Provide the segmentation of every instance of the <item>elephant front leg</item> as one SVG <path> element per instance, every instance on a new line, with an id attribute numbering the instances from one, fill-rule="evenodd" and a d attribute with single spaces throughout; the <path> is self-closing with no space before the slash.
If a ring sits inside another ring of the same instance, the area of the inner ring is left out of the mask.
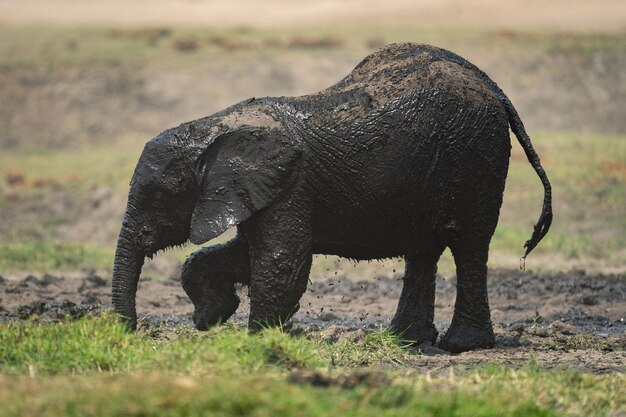
<path id="1" fill-rule="evenodd" d="M 441 252 L 434 254 L 426 254 L 407 256 L 403 288 L 396 313 L 391 323 L 391 330 L 405 339 L 417 345 L 427 342 L 434 344 L 438 336 L 438 332 L 434 325 L 435 280 L 438 260 Z"/>
<path id="2" fill-rule="evenodd" d="M 247 227 L 247 236 L 250 249 L 251 280 L 250 285 L 250 305 L 249 328 L 251 332 L 256 332 L 267 326 L 283 326 L 299 310 L 299 301 L 306 289 L 312 258 L 311 214 L 306 204 L 294 198 L 257 216 Z"/>
<path id="3" fill-rule="evenodd" d="M 184 264 L 181 275 L 181 280 L 183 288 L 195 306 L 193 317 L 194 324 L 198 330 L 205 330 L 212 326 L 226 321 L 236 310 L 240 301 L 235 290 L 235 283 L 249 283 L 250 275 L 248 250 L 247 246 L 239 237 L 225 244 L 202 248 L 191 255 Z"/>

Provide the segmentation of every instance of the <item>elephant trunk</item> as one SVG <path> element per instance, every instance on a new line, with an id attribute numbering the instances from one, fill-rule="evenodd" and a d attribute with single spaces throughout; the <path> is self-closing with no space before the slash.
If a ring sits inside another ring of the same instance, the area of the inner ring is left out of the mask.
<path id="1" fill-rule="evenodd" d="M 144 253 L 140 245 L 137 244 L 133 238 L 133 228 L 129 227 L 129 223 L 125 221 L 120 232 L 115 255 L 112 285 L 112 302 L 115 310 L 133 331 L 136 327 L 137 319 L 135 303 L 138 282 L 144 260 Z"/>

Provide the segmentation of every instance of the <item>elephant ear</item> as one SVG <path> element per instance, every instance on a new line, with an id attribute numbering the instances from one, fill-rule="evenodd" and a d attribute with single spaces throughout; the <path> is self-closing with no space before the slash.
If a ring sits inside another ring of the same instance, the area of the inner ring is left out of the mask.
<path id="1" fill-rule="evenodd" d="M 201 190 L 191 220 L 190 241 L 195 244 L 201 244 L 223 233 L 229 228 L 246 220 L 254 213 L 269 205 L 293 183 L 302 152 L 298 144 L 282 134 L 270 131 L 255 132 L 239 131 L 223 135 L 212 143 L 200 162 L 203 172 L 200 186 Z"/>

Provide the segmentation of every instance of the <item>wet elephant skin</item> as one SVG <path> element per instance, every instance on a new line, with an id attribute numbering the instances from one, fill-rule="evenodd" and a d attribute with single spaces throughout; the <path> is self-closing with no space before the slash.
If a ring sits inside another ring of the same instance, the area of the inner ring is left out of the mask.
<path id="1" fill-rule="evenodd" d="M 366 57 L 346 78 L 322 92 L 300 97 L 271 97 L 246 100 L 215 114 L 163 132 L 146 144 L 131 181 L 127 208 L 116 251 L 112 292 L 115 309 L 133 327 L 136 323 L 135 296 L 144 258 L 169 247 L 190 241 L 199 245 L 236 226 L 238 236 L 228 244 L 206 247 L 189 256 L 181 275 L 182 285 L 195 306 L 194 321 L 199 330 L 227 320 L 239 306 L 234 284 L 248 285 L 251 304 L 249 327 L 254 331 L 265 325 L 284 325 L 297 310 L 306 287 L 313 253 L 332 254 L 360 260 L 403 256 L 407 261 L 402 292 L 391 329 L 416 343 L 435 343 L 438 335 L 433 324 L 436 264 L 444 248 L 451 248 L 457 268 L 458 284 L 454 318 L 439 346 L 457 352 L 494 345 L 486 288 L 488 248 L 499 216 L 510 154 L 509 126 L 513 131 L 545 188 L 542 214 L 525 246 L 527 255 L 548 231 L 552 218 L 550 184 L 520 119 L 509 99 L 487 75 L 460 56 L 433 46 L 406 43 L 389 45 Z"/>

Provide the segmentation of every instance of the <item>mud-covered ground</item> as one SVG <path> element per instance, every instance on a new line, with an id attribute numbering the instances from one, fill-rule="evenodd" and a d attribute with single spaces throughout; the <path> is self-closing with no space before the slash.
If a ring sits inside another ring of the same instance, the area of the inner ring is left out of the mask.
<path id="1" fill-rule="evenodd" d="M 515 271 L 492 271 L 489 284 L 489 294 L 497 340 L 496 348 L 453 355 L 433 347 L 422 347 L 422 355 L 412 355 L 414 366 L 424 371 L 442 372 L 452 366 L 470 367 L 481 364 L 501 364 L 519 366 L 535 360 L 540 366 L 551 368 L 572 368 L 602 373 L 626 370 L 626 275 L 589 275 L 582 271 L 546 275 Z M 401 275 L 365 277 L 346 274 L 340 270 L 310 283 L 290 331 L 295 335 L 319 334 L 331 343 L 345 338 L 357 340 L 368 332 L 385 329 L 393 315 L 402 285 Z M 4 320 L 20 320 L 30 318 L 58 320 L 67 315 L 78 316 L 97 313 L 110 305 L 110 280 L 94 273 L 82 272 L 65 276 L 47 275 L 12 276 L 0 278 L 0 317 Z M 142 327 L 177 326 L 191 323 L 190 317 L 193 307 L 176 279 L 158 281 L 146 279 L 140 282 L 137 303 Z M 437 283 L 436 324 L 441 333 L 448 327 L 453 311 L 456 280 L 439 277 Z M 240 290 L 242 301 L 238 312 L 232 320 L 243 326 L 247 320 L 248 302 L 245 289 Z"/>

